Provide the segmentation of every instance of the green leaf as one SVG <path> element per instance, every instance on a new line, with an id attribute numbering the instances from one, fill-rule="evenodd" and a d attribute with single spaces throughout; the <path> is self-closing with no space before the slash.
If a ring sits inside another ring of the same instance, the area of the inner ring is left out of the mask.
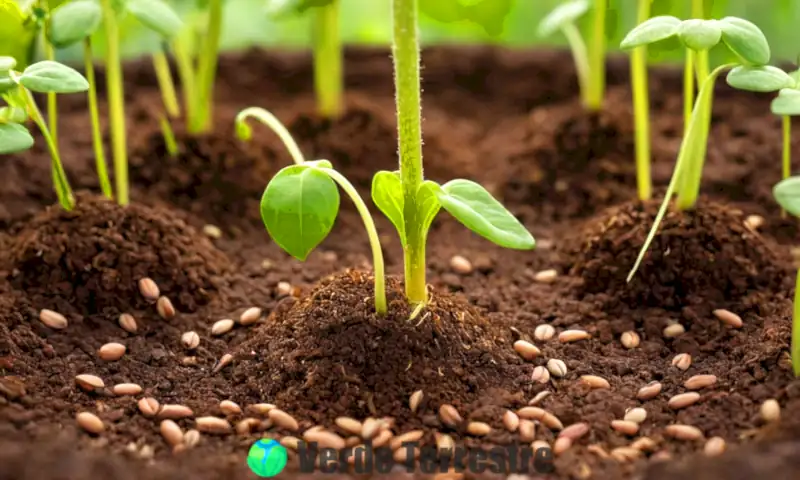
<path id="1" fill-rule="evenodd" d="M 722 39 L 729 49 L 741 59 L 743 63 L 753 65 L 765 65 L 769 63 L 771 54 L 769 45 L 765 36 L 761 30 L 754 24 L 746 20 L 735 17 L 725 17 L 717 22 L 722 32 Z"/>
<path id="2" fill-rule="evenodd" d="M 267 0 L 267 13 L 271 16 L 280 17 L 290 15 L 304 15 L 310 8 L 323 7 L 331 4 L 333 0 Z"/>
<path id="3" fill-rule="evenodd" d="M 339 208 L 340 198 L 336 184 L 327 174 L 307 164 L 288 166 L 279 171 L 269 183 L 263 195 L 260 206 L 262 219 L 269 234 L 278 245 L 288 253 L 303 262 L 312 250 L 322 242 L 332 229 Z"/>
<path id="4" fill-rule="evenodd" d="M 800 216 L 800 176 L 795 176 L 784 179 L 773 187 L 773 195 L 780 206 L 786 211 L 795 216 Z"/>
<path id="5" fill-rule="evenodd" d="M 649 19 L 632 29 L 621 42 L 620 47 L 626 50 L 662 41 L 677 35 L 682 22 L 677 18 L 673 16 L 657 16 Z"/>
<path id="6" fill-rule="evenodd" d="M 585 0 L 573 0 L 561 4 L 554 9 L 539 23 L 538 30 L 538 36 L 543 37 L 550 36 L 567 24 L 573 23 L 590 9 L 590 3 Z"/>
<path id="7" fill-rule="evenodd" d="M 495 243 L 506 248 L 521 249 L 527 250 L 535 247 L 535 241 L 533 237 L 517 219 L 509 212 L 480 185 L 469 180 L 457 179 L 447 183 L 435 192 L 442 206 L 452 215 L 469 229 Z"/>
<path id="8" fill-rule="evenodd" d="M 14 123 L 21 124 L 28 120 L 28 116 L 27 111 L 23 108 L 12 106 L 5 107 L 0 107 L 0 123 Z"/>
<path id="9" fill-rule="evenodd" d="M 35 22 L 27 22 L 27 16 L 21 9 L 17 2 L 13 0 L 0 0 L 0 55 L 9 56 L 15 58 L 20 68 L 24 68 L 30 59 L 32 50 L 36 39 L 37 27 Z"/>
<path id="10" fill-rule="evenodd" d="M 7 73 L 0 72 L 0 95 L 18 86 L 14 79 L 10 77 Z"/>
<path id="11" fill-rule="evenodd" d="M 34 139 L 24 126 L 16 123 L 0 123 L 0 154 L 9 154 L 24 151 L 32 147 L 34 143 Z"/>
<path id="12" fill-rule="evenodd" d="M 86 91 L 89 87 L 88 81 L 75 69 L 54 61 L 45 60 L 33 64 L 24 70 L 19 79 L 19 83 L 31 91 L 43 93 L 72 93 Z"/>
<path id="13" fill-rule="evenodd" d="M 445 23 L 450 23 L 463 20 L 463 6 L 456 0 L 419 0 L 419 9 L 421 13 L 437 21 Z"/>
<path id="14" fill-rule="evenodd" d="M 128 0 L 126 7 L 127 11 L 133 15 L 138 21 L 151 30 L 166 38 L 176 35 L 183 27 L 183 22 L 170 5 L 161 0 Z"/>
<path id="15" fill-rule="evenodd" d="M 49 34 L 49 38 L 55 47 L 62 48 L 79 42 L 92 35 L 98 28 L 102 20 L 102 11 L 98 3 L 92 0 L 76 0 L 59 6 L 51 12 Z"/>
<path id="16" fill-rule="evenodd" d="M 14 69 L 17 63 L 13 57 L 7 56 L 0 56 L 0 73 L 6 73 L 11 70 Z"/>
<path id="17" fill-rule="evenodd" d="M 756 92 L 771 92 L 778 91 L 785 88 L 791 88 L 795 86 L 795 81 L 789 74 L 778 68 L 771 66 L 739 66 L 732 69 L 727 75 L 726 80 L 729 85 L 737 89 Z"/>
<path id="18" fill-rule="evenodd" d="M 465 18 L 474 23 L 481 26 L 488 35 L 495 36 L 500 35 L 503 31 L 506 19 L 512 8 L 513 0 L 482 0 L 478 2 L 464 7 L 464 14 Z"/>
<path id="19" fill-rule="evenodd" d="M 800 91 L 792 88 L 781 89 L 778 96 L 771 102 L 771 112 L 776 115 L 783 116 L 796 116 L 800 115 Z"/>
<path id="20" fill-rule="evenodd" d="M 406 244 L 404 212 L 404 200 L 402 184 L 400 178 L 399 172 L 379 171 L 373 178 L 371 195 L 374 203 L 383 214 L 390 220 L 397 230 L 402 244 Z"/>
<path id="21" fill-rule="evenodd" d="M 441 191 L 441 186 L 434 182 L 426 179 L 419 187 L 417 195 L 417 202 L 419 210 L 421 213 L 421 227 L 426 236 L 429 229 L 433 221 L 441 208 L 441 204 L 437 193 Z"/>
<path id="22" fill-rule="evenodd" d="M 678 30 L 678 37 L 686 47 L 696 51 L 709 50 L 720 42 L 722 31 L 715 20 L 688 19 L 682 22 Z"/>

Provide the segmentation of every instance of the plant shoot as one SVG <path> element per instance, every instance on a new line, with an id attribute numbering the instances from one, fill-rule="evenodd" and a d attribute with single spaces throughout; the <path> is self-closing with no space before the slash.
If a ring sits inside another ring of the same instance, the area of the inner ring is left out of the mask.
<path id="1" fill-rule="evenodd" d="M 649 200 L 652 192 L 652 184 L 650 168 L 651 164 L 649 103 L 649 96 L 647 58 L 648 51 L 646 44 L 633 49 L 630 62 L 635 131 L 635 159 L 638 195 L 640 200 Z M 650 8 L 651 0 L 639 0 L 638 11 L 638 24 L 644 23 L 650 16 Z"/>
<path id="2" fill-rule="evenodd" d="M 773 195 L 784 211 L 794 216 L 800 216 L 800 176 L 795 176 L 784 179 L 773 187 Z M 798 269 L 793 305 L 793 313 L 792 332 L 790 354 L 795 377 L 800 377 L 800 269 Z"/>

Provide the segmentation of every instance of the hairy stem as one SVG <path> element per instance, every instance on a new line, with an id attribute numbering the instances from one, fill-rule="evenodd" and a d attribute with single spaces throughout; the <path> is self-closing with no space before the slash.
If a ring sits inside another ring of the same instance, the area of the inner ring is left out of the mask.
<path id="1" fill-rule="evenodd" d="M 314 82 L 320 116 L 327 118 L 339 117 L 341 111 L 341 101 L 343 86 L 342 61 L 342 50 L 339 27 L 339 0 L 334 0 L 329 5 L 315 8 L 313 27 Z"/>
<path id="2" fill-rule="evenodd" d="M 590 80 L 587 108 L 593 111 L 597 111 L 601 109 L 603 104 L 605 93 L 605 81 L 606 31 L 605 27 L 607 10 L 607 4 L 608 0 L 594 0 L 593 23 L 592 41 L 589 46 Z"/>
<path id="3" fill-rule="evenodd" d="M 793 372 L 796 377 L 800 376 L 800 270 L 798 270 L 795 289 L 795 294 L 793 308 L 792 337 L 791 344 L 791 359 L 793 368 Z"/>
<path id="4" fill-rule="evenodd" d="M 174 83 L 167 57 L 163 49 L 152 54 L 152 59 L 165 109 L 169 117 L 176 118 L 180 116 L 180 107 L 177 97 Z"/>
<path id="5" fill-rule="evenodd" d="M 119 35 L 116 14 L 112 6 L 111 0 L 100 0 L 107 42 L 106 51 L 106 68 L 109 121 L 117 198 L 118 204 L 125 205 L 129 204 L 128 179 L 128 169 L 124 104 L 124 96 L 121 63 L 119 48 Z"/>
<path id="6" fill-rule="evenodd" d="M 223 9 L 222 0 L 209 0 L 208 11 L 208 21 L 204 44 L 200 56 L 197 74 L 198 104 L 195 115 L 189 122 L 189 133 L 209 132 L 213 126 L 213 98 L 214 82 L 217 66 L 222 23 Z"/>
<path id="7" fill-rule="evenodd" d="M 631 62 L 631 71 L 635 124 L 635 157 L 637 177 L 637 188 L 640 200 L 649 200 L 652 193 L 652 187 L 650 165 L 651 160 L 650 153 L 649 92 L 647 62 L 647 46 L 637 47 L 632 53 Z M 651 0 L 639 0 L 638 22 L 642 23 L 650 17 L 650 6 Z"/>
<path id="8" fill-rule="evenodd" d="M 86 78 L 89 84 L 88 97 L 88 102 L 91 122 L 93 146 L 96 168 L 102 192 L 109 199 L 113 199 L 113 193 L 108 173 L 102 134 L 99 117 L 95 75 L 93 61 L 93 57 L 90 38 L 87 37 L 84 41 L 84 58 Z"/>
<path id="9" fill-rule="evenodd" d="M 237 116 L 235 120 L 235 125 L 237 136 L 243 140 L 249 140 L 252 134 L 249 126 L 246 122 L 248 118 L 253 117 L 265 125 L 278 135 L 288 150 L 295 164 L 301 164 L 306 161 L 299 147 L 289 132 L 286 128 L 275 115 L 265 109 L 258 107 L 250 107 L 241 111 Z"/>
<path id="10" fill-rule="evenodd" d="M 584 104 L 588 106 L 590 97 L 589 87 L 590 77 L 590 70 L 589 59 L 586 45 L 577 27 L 573 24 L 567 24 L 562 27 L 562 32 L 565 36 L 570 47 L 577 74 L 581 97 Z"/>

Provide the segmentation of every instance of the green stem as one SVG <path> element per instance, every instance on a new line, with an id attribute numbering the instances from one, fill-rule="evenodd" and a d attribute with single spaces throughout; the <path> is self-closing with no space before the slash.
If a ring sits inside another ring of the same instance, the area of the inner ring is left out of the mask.
<path id="1" fill-rule="evenodd" d="M 795 377 L 800 376 L 800 271 L 799 269 L 796 282 L 793 310 L 792 336 L 791 345 L 791 358 Z"/>
<path id="2" fill-rule="evenodd" d="M 99 118 L 96 84 L 91 43 L 91 39 L 88 36 L 84 41 L 84 60 L 86 77 L 89 84 L 89 89 L 87 93 L 90 114 L 92 133 L 93 147 L 97 172 L 102 192 L 109 199 L 113 199 L 113 193 L 110 180 L 108 174 L 102 133 Z"/>
<path id="3" fill-rule="evenodd" d="M 186 40 L 185 36 L 180 36 L 174 41 L 172 46 L 182 90 L 184 103 L 187 117 L 190 124 L 195 117 L 198 107 L 195 86 L 195 74 L 191 55 L 186 44 Z"/>
<path id="4" fill-rule="evenodd" d="M 694 80 L 695 54 L 694 50 L 686 49 L 686 58 L 685 58 L 683 91 L 684 122 L 684 135 L 687 132 L 695 101 L 695 91 Z"/>
<path id="5" fill-rule="evenodd" d="M 117 200 L 120 205 L 125 205 L 129 204 L 128 179 L 128 170 L 125 117 L 124 110 L 124 96 L 120 55 L 119 48 L 119 35 L 116 14 L 112 6 L 112 0 L 100 0 L 107 42 L 106 51 L 106 68 L 109 122 L 111 138 Z"/>
<path id="6" fill-rule="evenodd" d="M 341 100 L 343 87 L 342 60 L 342 50 L 339 27 L 339 0 L 334 0 L 329 5 L 315 8 L 312 35 L 313 43 L 314 67 L 314 79 L 318 105 L 320 115 L 326 118 L 334 118 L 339 116 L 341 112 Z"/>
<path id="7" fill-rule="evenodd" d="M 635 124 L 635 157 L 637 177 L 637 187 L 640 200 L 649 200 L 652 193 L 652 187 L 650 165 L 651 161 L 650 154 L 649 92 L 647 62 L 647 46 L 642 46 L 633 50 L 631 60 L 631 71 Z M 642 23 L 650 17 L 650 6 L 651 0 L 639 0 L 638 22 Z"/>
<path id="8" fill-rule="evenodd" d="M 306 161 L 299 147 L 289 132 L 276 116 L 267 110 L 259 107 L 250 107 L 241 111 L 237 116 L 235 120 L 235 125 L 237 136 L 243 140 L 249 140 L 252 135 L 251 128 L 247 125 L 246 120 L 251 117 L 256 119 L 265 125 L 278 135 L 288 150 L 295 164 L 301 164 Z"/>
<path id="9" fill-rule="evenodd" d="M 159 121 L 163 139 L 164 139 L 166 148 L 169 156 L 173 157 L 177 156 L 178 152 L 178 148 L 177 143 L 173 129 L 168 118 L 162 116 Z"/>
<path id="10" fill-rule="evenodd" d="M 49 32 L 50 26 L 49 13 L 50 9 L 49 0 L 43 0 L 36 3 L 42 9 L 48 17 L 44 22 L 42 39 L 44 46 L 44 54 L 46 60 L 55 61 L 55 48 L 49 40 Z M 54 92 L 47 92 L 47 117 L 50 133 L 54 142 L 58 142 L 58 128 L 57 121 L 58 117 L 57 110 L 57 94 Z"/>
<path id="11" fill-rule="evenodd" d="M 213 99 L 214 81 L 217 67 L 223 12 L 222 0 L 209 0 L 208 11 L 208 22 L 205 34 L 205 41 L 200 56 L 197 74 L 198 102 L 194 117 L 189 120 L 189 133 L 200 133 L 210 131 L 213 125 Z"/>
<path id="12" fill-rule="evenodd" d="M 782 162 L 783 166 L 782 171 L 782 178 L 785 179 L 791 175 L 791 116 L 785 114 L 782 118 L 782 137 L 783 141 Z M 781 211 L 781 217 L 786 219 L 787 215 L 786 210 L 782 208 Z"/>
<path id="13" fill-rule="evenodd" d="M 345 177 L 335 170 L 327 168 L 318 168 L 337 182 L 354 203 L 361 217 L 367 232 L 373 256 L 373 265 L 375 281 L 375 305 L 376 313 L 380 315 L 386 314 L 387 310 L 387 304 L 385 290 L 384 260 L 378 234 L 376 228 L 369 211 L 366 205 L 354 187 Z"/>
<path id="14" fill-rule="evenodd" d="M 405 281 L 406 296 L 411 304 L 427 303 L 426 267 L 425 260 L 425 233 L 422 227 L 423 221 L 418 203 L 417 193 L 423 181 L 420 82 L 420 59 L 417 23 L 418 0 L 393 0 L 393 54 L 398 124 L 399 153 L 400 161 L 399 167 L 404 199 L 404 219 L 406 238 L 404 249 Z"/>
<path id="15" fill-rule="evenodd" d="M 180 109 L 172 76 L 166 55 L 162 49 L 152 54 L 152 59 L 163 101 L 167 114 L 172 118 L 176 118 L 180 116 Z"/>
<path id="16" fill-rule="evenodd" d="M 586 44 L 583 39 L 579 30 L 574 24 L 567 24 L 562 27 L 562 32 L 565 36 L 570 47 L 577 74 L 581 97 L 583 104 L 588 106 L 589 102 L 589 93 L 590 72 L 589 59 Z"/>
<path id="17" fill-rule="evenodd" d="M 597 111 L 601 109 L 603 104 L 605 93 L 605 66 L 606 44 L 606 33 L 605 26 L 608 0 L 594 0 L 593 33 L 592 41 L 589 46 L 590 81 L 587 108 L 593 111 Z"/>
<path id="18" fill-rule="evenodd" d="M 697 79 L 697 84 L 701 85 L 708 76 L 710 71 L 709 62 L 709 52 L 706 50 L 697 51 L 695 58 Z M 704 19 L 706 18 L 704 6 L 705 0 L 692 0 L 692 17 L 696 19 Z"/>

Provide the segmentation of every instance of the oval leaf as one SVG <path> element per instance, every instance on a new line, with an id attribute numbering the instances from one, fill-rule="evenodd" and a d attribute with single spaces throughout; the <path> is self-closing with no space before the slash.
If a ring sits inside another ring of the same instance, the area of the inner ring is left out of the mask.
<path id="1" fill-rule="evenodd" d="M 45 60 L 40 62 L 35 63 L 26 68 L 19 79 L 19 83 L 30 90 L 36 92 L 47 93 L 51 92 L 56 93 L 71 93 L 80 92 L 88 90 L 89 86 L 87 81 L 79 72 L 72 68 L 54 61 Z"/>
<path id="2" fill-rule="evenodd" d="M 620 45 L 621 49 L 631 49 L 665 40 L 676 35 L 681 24 L 680 20 L 673 16 L 665 16 L 652 17 L 631 30 L 622 41 Z"/>
<path id="3" fill-rule="evenodd" d="M 468 180 L 458 179 L 449 182 L 441 187 L 436 193 L 441 204 L 446 210 L 469 229 L 495 243 L 506 248 L 521 249 L 527 250 L 535 247 L 535 241 L 533 237 L 517 219 L 509 212 L 480 185 Z"/>
<path id="4" fill-rule="evenodd" d="M 0 107 L 0 123 L 13 123 L 22 124 L 27 121 L 28 117 L 27 111 L 23 108 L 12 106 L 6 107 Z"/>
<path id="5" fill-rule="evenodd" d="M 17 87 L 17 83 L 11 77 L 0 72 L 0 94 L 2 94 L 16 87 Z"/>
<path id="6" fill-rule="evenodd" d="M 0 154 L 6 154 L 19 152 L 27 150 L 33 146 L 35 140 L 24 126 L 14 123 L 0 123 Z"/>
<path id="7" fill-rule="evenodd" d="M 791 88 L 787 88 L 780 91 L 778 96 L 771 102 L 771 112 L 776 115 L 783 116 L 796 116 L 800 115 L 800 91 Z"/>
<path id="8" fill-rule="evenodd" d="M 135 18 L 145 26 L 164 37 L 171 37 L 179 32 L 183 26 L 183 22 L 174 10 L 165 2 L 161 0 L 128 0 L 126 7 L 127 11 L 132 14 Z"/>
<path id="9" fill-rule="evenodd" d="M 708 50 L 718 44 L 721 40 L 722 32 L 715 19 L 713 20 L 690 19 L 682 22 L 678 30 L 678 36 L 681 41 L 686 47 L 696 51 Z"/>
<path id="10" fill-rule="evenodd" d="M 731 86 L 738 89 L 757 92 L 772 92 L 794 87 L 795 83 L 794 79 L 788 74 L 781 69 L 771 66 L 739 66 L 732 69 L 728 74 L 726 78 L 727 83 Z"/>
<path id="11" fill-rule="evenodd" d="M 373 178 L 371 195 L 374 203 L 378 208 L 392 223 L 398 231 L 402 245 L 406 243 L 404 212 L 404 199 L 402 185 L 399 174 L 399 172 L 379 171 Z"/>
<path id="12" fill-rule="evenodd" d="M 765 65 L 769 62 L 771 54 L 769 45 L 765 36 L 761 30 L 754 24 L 746 20 L 735 17 L 725 17 L 717 22 L 722 32 L 722 40 L 734 54 L 736 54 L 745 64 L 754 65 Z"/>
<path id="13" fill-rule="evenodd" d="M 312 250 L 324 240 L 331 230 L 338 212 L 340 200 L 337 186 L 331 178 L 323 172 L 307 165 L 293 165 L 284 168 L 270 181 L 262 197 L 260 208 L 262 219 L 269 234 L 278 245 L 288 253 L 303 262 Z"/>
<path id="14" fill-rule="evenodd" d="M 590 6 L 589 2 L 585 0 L 574 0 L 561 4 L 554 9 L 539 23 L 538 30 L 538 35 L 542 37 L 549 36 L 553 34 L 564 26 L 573 23 L 582 16 L 589 10 Z"/>
<path id="15" fill-rule="evenodd" d="M 90 0 L 77 0 L 60 5 L 52 11 L 49 32 L 49 39 L 55 47 L 62 48 L 81 41 L 90 36 L 96 31 L 102 19 L 102 10 L 97 2 Z"/>
<path id="16" fill-rule="evenodd" d="M 13 57 L 7 56 L 0 56 L 0 72 L 7 72 L 11 70 L 16 66 L 17 62 Z"/>
<path id="17" fill-rule="evenodd" d="M 800 176 L 794 176 L 783 180 L 774 186 L 773 191 L 773 195 L 780 206 L 789 213 L 795 216 L 800 216 Z"/>

